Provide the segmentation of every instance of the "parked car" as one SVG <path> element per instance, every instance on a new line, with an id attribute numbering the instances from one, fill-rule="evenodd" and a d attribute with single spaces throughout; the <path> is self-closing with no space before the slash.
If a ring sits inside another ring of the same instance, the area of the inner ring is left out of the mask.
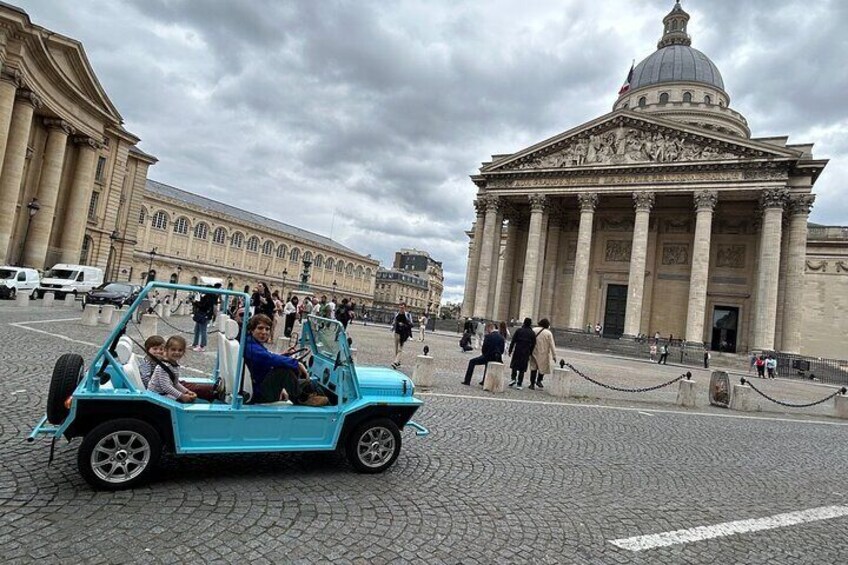
<path id="1" fill-rule="evenodd" d="M 84 308 L 86 304 L 91 304 L 100 305 L 111 304 L 120 307 L 132 304 L 141 291 L 143 287 L 126 282 L 108 282 L 103 284 L 83 295 L 82 306 Z"/>
<path id="2" fill-rule="evenodd" d="M 344 329 L 338 321 L 309 316 L 302 328 L 300 343 L 311 381 L 328 399 L 327 406 L 308 406 L 282 401 L 271 404 L 251 404 L 252 382 L 244 360 L 247 318 L 242 322 L 239 340 L 239 326 L 234 320 L 224 319 L 224 335 L 217 342 L 217 362 L 212 373 L 202 378 L 185 380 L 215 384 L 223 399 L 185 404 L 144 389 L 139 375 L 138 356 L 143 352 L 124 327 L 133 319 L 134 312 L 154 288 L 219 294 L 244 300 L 246 310 L 250 307 L 250 295 L 230 290 L 151 282 L 145 287 L 87 366 L 84 358 L 74 352 L 60 356 L 54 367 L 47 399 L 46 412 L 28 437 L 30 441 L 41 435 L 57 438 L 82 438 L 78 451 L 78 467 L 83 478 L 96 488 L 114 490 L 134 487 L 150 478 L 164 449 L 178 455 L 262 452 L 333 451 L 343 449 L 356 472 L 379 473 L 391 467 L 401 450 L 401 430 L 408 425 L 420 436 L 428 435 L 428 430 L 410 419 L 424 402 L 414 396 L 414 384 L 405 374 L 383 367 L 356 367 Z"/>
<path id="3" fill-rule="evenodd" d="M 36 292 L 38 298 L 43 297 L 44 292 L 54 292 L 56 299 L 62 299 L 67 294 L 81 295 L 104 283 L 104 274 L 101 268 L 71 264 L 55 264 L 42 278 Z"/>
<path id="4" fill-rule="evenodd" d="M 0 269 L 0 298 L 5 299 L 9 298 L 14 299 L 18 293 L 29 293 L 33 298 L 40 281 L 40 277 L 38 271 L 34 269 L 28 268 L 9 266 L 2 266 Z"/>

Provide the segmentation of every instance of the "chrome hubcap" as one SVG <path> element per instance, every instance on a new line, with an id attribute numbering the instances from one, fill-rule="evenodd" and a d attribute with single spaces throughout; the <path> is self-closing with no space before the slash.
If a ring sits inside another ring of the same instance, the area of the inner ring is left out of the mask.
<path id="1" fill-rule="evenodd" d="M 126 482 L 136 477 L 144 471 L 149 464 L 151 452 L 149 443 L 141 434 L 130 431 L 118 431 L 103 437 L 97 444 L 91 454 L 91 467 L 96 476 L 103 481 L 115 484 Z"/>
<path id="2" fill-rule="evenodd" d="M 395 439 L 392 433 L 386 427 L 376 427 L 367 430 L 361 437 L 359 441 L 357 450 L 359 459 L 365 466 L 372 468 L 380 467 L 389 461 L 394 453 L 395 449 Z"/>

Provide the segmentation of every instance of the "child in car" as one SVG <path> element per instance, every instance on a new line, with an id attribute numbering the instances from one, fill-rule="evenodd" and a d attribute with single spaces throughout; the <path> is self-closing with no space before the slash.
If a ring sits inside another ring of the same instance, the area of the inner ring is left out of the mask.
<path id="1" fill-rule="evenodd" d="M 165 340 L 162 336 L 154 335 L 147 338 L 144 343 L 145 357 L 139 361 L 140 376 L 145 387 L 147 387 L 157 364 L 155 359 L 163 360 L 165 357 Z"/>
<path id="2" fill-rule="evenodd" d="M 186 388 L 179 380 L 179 360 L 184 356 L 186 347 L 186 340 L 180 336 L 175 335 L 168 338 L 165 344 L 165 356 L 161 363 L 157 363 L 148 385 L 148 390 L 167 396 L 180 402 L 189 403 L 196 401 L 197 395 Z"/>

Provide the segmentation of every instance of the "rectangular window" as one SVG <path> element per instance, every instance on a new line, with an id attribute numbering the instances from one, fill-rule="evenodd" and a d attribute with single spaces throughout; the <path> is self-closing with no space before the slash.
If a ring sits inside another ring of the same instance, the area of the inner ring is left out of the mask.
<path id="1" fill-rule="evenodd" d="M 88 220 L 96 220 L 97 208 L 99 197 L 99 192 L 94 191 L 92 194 L 88 210 Z"/>
<path id="2" fill-rule="evenodd" d="M 105 172 L 106 161 L 106 157 L 100 156 L 98 159 L 95 176 L 95 180 L 102 183 Z"/>

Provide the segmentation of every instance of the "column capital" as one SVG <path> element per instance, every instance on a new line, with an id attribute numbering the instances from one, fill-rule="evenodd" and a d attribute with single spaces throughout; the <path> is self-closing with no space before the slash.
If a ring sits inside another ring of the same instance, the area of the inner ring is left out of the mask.
<path id="1" fill-rule="evenodd" d="M 485 204 L 481 198 L 477 198 L 473 202 L 477 216 L 482 217 L 485 213 Z"/>
<path id="2" fill-rule="evenodd" d="M 545 211 L 549 203 L 548 199 L 545 195 L 539 194 L 532 194 L 528 195 L 528 199 L 531 212 L 541 212 Z"/>
<path id="3" fill-rule="evenodd" d="M 694 203 L 696 211 L 713 211 L 718 201 L 718 193 L 714 191 L 696 191 L 694 194 Z"/>
<path id="4" fill-rule="evenodd" d="M 73 135 L 76 131 L 74 127 L 70 125 L 67 121 L 60 119 L 46 118 L 48 119 L 44 119 L 44 125 L 50 129 L 60 129 L 64 131 L 66 135 Z"/>
<path id="5" fill-rule="evenodd" d="M 650 212 L 655 202 L 655 192 L 633 192 L 632 197 L 634 202 L 634 206 L 637 211 L 645 211 Z"/>
<path id="6" fill-rule="evenodd" d="M 28 89 L 19 89 L 16 95 L 17 99 L 29 104 L 34 108 L 37 109 L 41 108 L 43 104 L 42 98 L 32 91 Z"/>
<path id="7" fill-rule="evenodd" d="M 780 188 L 778 189 L 773 189 L 762 191 L 760 198 L 760 205 L 763 210 L 776 208 L 779 209 L 783 209 L 788 199 L 788 188 Z"/>
<path id="8" fill-rule="evenodd" d="M 500 209 L 501 203 L 500 198 L 497 196 L 489 194 L 490 195 L 485 195 L 478 198 L 478 202 L 480 202 L 481 207 L 487 212 L 496 212 Z"/>
<path id="9" fill-rule="evenodd" d="M 22 73 L 16 68 L 3 65 L 2 71 L 0 71 L 0 80 L 12 83 L 17 89 L 23 86 L 23 82 Z"/>
<path id="10" fill-rule="evenodd" d="M 599 197 L 597 193 L 581 193 L 577 195 L 579 205 L 582 212 L 594 212 L 597 206 L 599 201 Z"/>
<path id="11" fill-rule="evenodd" d="M 788 203 L 789 215 L 808 215 L 815 201 L 815 194 L 802 194 L 800 195 L 793 195 L 789 197 Z"/>
<path id="12" fill-rule="evenodd" d="M 100 150 L 103 146 L 102 142 L 88 136 L 84 135 L 79 135 L 72 138 L 73 143 L 83 148 L 89 147 L 94 150 Z"/>

